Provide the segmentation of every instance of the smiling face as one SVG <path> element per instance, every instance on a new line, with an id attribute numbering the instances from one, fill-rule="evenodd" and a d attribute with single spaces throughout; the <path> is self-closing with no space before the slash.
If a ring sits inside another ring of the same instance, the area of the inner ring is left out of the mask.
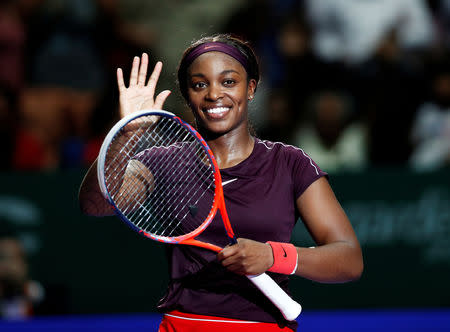
<path id="1" fill-rule="evenodd" d="M 216 135 L 223 135 L 227 133 L 242 130 L 248 131 L 248 123 L 247 119 L 248 113 L 248 101 L 253 97 L 256 86 L 256 82 L 254 79 L 248 80 L 246 71 L 242 65 L 232 57 L 226 54 L 219 52 L 208 52 L 201 55 L 193 61 L 188 70 L 187 81 L 187 93 L 190 105 L 201 131 L 205 130 L 208 133 Z"/>

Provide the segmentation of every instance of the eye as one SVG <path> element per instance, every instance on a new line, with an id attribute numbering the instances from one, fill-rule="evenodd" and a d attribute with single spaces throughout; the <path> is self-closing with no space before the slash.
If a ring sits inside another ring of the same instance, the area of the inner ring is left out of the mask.
<path id="1" fill-rule="evenodd" d="M 225 86 L 231 86 L 235 84 L 236 82 L 235 80 L 231 79 L 225 79 L 223 83 Z"/>
<path id="2" fill-rule="evenodd" d="M 202 82 L 196 82 L 192 83 L 192 85 L 193 89 L 197 89 L 195 90 L 201 89 L 206 87 L 206 83 Z"/>

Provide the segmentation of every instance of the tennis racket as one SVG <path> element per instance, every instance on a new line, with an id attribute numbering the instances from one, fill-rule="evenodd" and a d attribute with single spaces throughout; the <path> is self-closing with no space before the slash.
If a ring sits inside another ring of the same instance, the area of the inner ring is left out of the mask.
<path id="1" fill-rule="evenodd" d="M 223 249 L 219 246 L 196 239 L 209 225 L 219 209 L 230 243 L 238 243 L 230 224 L 225 205 L 219 168 L 212 152 L 205 141 L 195 129 L 173 114 L 165 111 L 148 110 L 134 113 L 122 118 L 110 131 L 103 142 L 98 159 L 98 175 L 99 185 L 103 195 L 114 208 L 117 215 L 133 229 L 145 237 L 165 243 L 192 245 L 218 252 Z M 302 310 L 301 306 L 287 295 L 266 273 L 247 276 L 280 311 L 287 320 L 291 321 L 296 319 Z"/>

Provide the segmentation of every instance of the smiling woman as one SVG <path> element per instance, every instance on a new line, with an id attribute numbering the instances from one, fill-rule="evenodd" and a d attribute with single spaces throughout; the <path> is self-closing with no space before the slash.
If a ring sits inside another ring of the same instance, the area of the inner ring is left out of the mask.
<path id="1" fill-rule="evenodd" d="M 200 132 L 209 140 L 211 135 L 226 138 L 232 137 L 236 139 L 247 138 L 243 133 L 248 133 L 248 101 L 253 95 L 257 82 L 253 79 L 247 80 L 247 73 L 241 64 L 226 54 L 217 52 L 210 52 L 200 55 L 190 66 L 187 75 L 188 86 L 187 90 L 190 106 L 194 114 Z M 227 168 L 239 163 L 249 155 L 243 155 L 238 158 L 235 154 L 230 161 L 228 153 L 216 155 L 220 168 Z"/>
<path id="2" fill-rule="evenodd" d="M 252 149 L 253 141 L 248 139 L 248 102 L 253 99 L 259 79 L 259 73 L 256 58 L 251 48 L 235 39 L 217 36 L 210 38 L 203 38 L 186 50 L 179 67 L 178 74 L 178 80 L 181 91 L 191 108 L 196 119 L 198 128 L 207 140 L 217 135 L 227 137 L 233 145 L 242 143 L 235 140 L 244 138 L 243 144 L 246 148 L 235 151 L 231 154 L 227 152 L 215 154 L 220 168 L 227 168 L 237 164 L 249 156 Z"/>
<path id="3" fill-rule="evenodd" d="M 201 248 L 177 245 L 169 248 L 170 283 L 158 306 L 159 311 L 165 313 L 159 331 L 270 331 L 297 330 L 296 322 L 286 321 L 274 305 L 255 289 L 244 275 L 257 275 L 268 271 L 281 288 L 288 292 L 288 275 L 293 274 L 319 282 L 334 283 L 359 279 L 363 268 L 361 249 L 352 227 L 327 181 L 327 176 L 302 149 L 281 143 L 262 140 L 251 134 L 248 122 L 248 105 L 257 90 L 260 75 L 256 55 L 246 42 L 228 35 L 218 35 L 201 39 L 192 44 L 183 54 L 178 71 L 179 89 L 192 111 L 200 134 L 205 138 L 217 161 L 223 181 L 225 202 L 230 220 L 238 237 L 238 243 L 227 247 L 217 254 Z M 143 109 L 161 109 L 170 91 L 163 91 L 154 98 L 156 86 L 162 65 L 159 61 L 147 82 L 148 55 L 143 54 L 141 58 L 134 57 L 128 88 L 124 83 L 122 70 L 118 69 L 117 76 L 120 95 L 120 111 L 122 117 Z M 82 183 L 79 196 L 82 210 L 89 215 L 107 215 L 113 212 L 99 190 L 94 163 Z M 317 244 L 315 248 L 296 247 L 290 243 L 292 232 L 299 215 Z M 211 243 L 219 243 L 223 237 L 223 224 L 217 215 L 201 236 L 201 240 Z"/>

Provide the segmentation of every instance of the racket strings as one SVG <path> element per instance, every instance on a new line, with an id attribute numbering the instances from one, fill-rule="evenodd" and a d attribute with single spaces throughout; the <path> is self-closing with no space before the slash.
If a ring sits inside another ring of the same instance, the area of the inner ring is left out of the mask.
<path id="1" fill-rule="evenodd" d="M 195 223 L 189 222 L 186 218 L 190 212 L 190 210 L 181 208 L 187 204 L 187 198 L 194 194 L 195 188 L 193 184 L 194 179 L 189 182 L 185 185 L 190 186 L 190 188 L 181 199 L 177 205 L 171 207 L 170 211 L 178 211 L 175 215 L 171 215 L 169 220 L 178 220 L 178 223 L 169 222 L 166 228 L 161 228 L 156 230 L 152 229 L 150 231 L 154 233 L 165 234 L 165 236 L 175 236 L 181 234 L 173 234 L 173 230 L 169 231 L 169 227 L 175 226 L 175 230 L 182 224 L 182 220 L 187 220 L 183 223 L 184 229 L 183 234 L 187 233 L 196 229 L 199 225 L 199 223 L 203 220 L 199 220 Z M 200 201 L 208 190 L 213 188 L 213 183 L 210 183 L 207 187 L 203 189 L 201 194 L 194 202 L 190 202 L 192 206 L 197 206 L 199 201 Z M 160 218 L 170 217 L 163 214 Z M 169 197 L 168 200 L 172 199 L 175 197 Z M 202 175 L 206 175 L 206 171 Z M 162 208 L 165 209 L 166 205 Z M 169 211 L 167 208 L 166 211 Z M 161 223 L 161 227 L 163 226 Z"/>
<path id="2" fill-rule="evenodd" d="M 197 184 L 198 180 L 194 180 L 195 176 L 190 181 L 183 184 L 189 190 L 184 190 L 183 195 L 174 195 L 173 192 L 168 196 L 164 203 L 168 201 L 173 202 L 178 202 L 178 204 L 169 205 L 165 204 L 159 206 L 160 210 L 165 212 L 160 215 L 161 220 L 167 220 L 158 228 L 152 228 L 152 233 L 163 234 L 166 236 L 175 236 L 185 234 L 196 229 L 200 225 L 206 217 L 206 215 L 204 215 L 199 218 L 188 218 L 188 215 L 191 211 L 189 207 L 200 208 L 199 201 L 201 201 L 209 190 L 214 188 L 213 183 L 210 183 L 207 187 L 199 189 Z M 212 203 L 210 203 L 206 210 L 209 211 L 211 209 Z M 202 176 L 207 175 L 207 172 L 203 172 Z"/>
<path id="3" fill-rule="evenodd" d="M 147 140 L 147 145 L 151 146 L 162 140 L 161 138 L 156 130 L 148 132 L 148 137 L 146 137 L 144 129 L 145 129 L 145 125 L 149 127 L 147 122 L 140 120 L 138 123 L 138 130 L 130 131 L 123 128 L 120 135 L 116 136 L 113 140 L 112 146 L 120 145 L 120 151 L 109 150 L 107 156 L 110 158 L 109 165 L 115 165 L 115 167 L 109 166 L 109 174 L 115 177 L 114 179 L 120 178 L 121 171 L 118 171 L 124 167 L 124 162 L 128 162 L 131 156 L 135 154 L 132 152 L 137 150 L 137 146 L 143 137 Z M 119 190 L 121 183 L 117 183 L 116 186 L 109 188 L 111 190 Z M 132 136 L 125 140 L 126 144 L 121 143 L 130 132 L 132 132 Z M 165 121 L 161 127 L 161 129 L 167 127 Z M 137 125 L 131 126 L 129 125 L 125 127 L 133 127 Z M 153 143 L 148 142 L 152 138 Z M 153 137 L 156 136 L 157 140 Z"/>
<path id="4" fill-rule="evenodd" d="M 198 184 L 197 184 L 199 176 L 203 177 L 208 175 L 208 171 L 204 171 L 203 173 L 192 176 L 181 185 L 185 188 L 181 197 L 176 190 L 169 190 L 168 194 L 159 193 L 166 197 L 163 201 L 159 199 L 149 204 L 151 209 L 160 211 L 157 221 L 153 224 L 147 221 L 146 225 L 139 225 L 151 233 L 170 237 L 182 235 L 190 232 L 196 229 L 203 222 L 204 218 L 187 218 L 190 211 L 186 206 L 191 207 L 198 207 L 200 201 L 209 189 L 213 188 L 212 182 L 206 187 L 201 189 L 199 194 Z M 151 197 L 159 198 L 158 192 Z M 208 206 L 209 211 L 211 206 Z M 196 198 L 194 201 L 192 198 Z"/>
<path id="5" fill-rule="evenodd" d="M 196 201 L 190 202 L 191 206 L 194 206 L 198 205 L 198 201 L 205 195 L 206 191 L 213 187 L 213 183 L 209 183 L 207 187 L 203 188 L 200 196 L 195 195 L 196 188 L 195 183 L 196 179 L 208 177 L 208 169 L 203 170 L 203 172 L 199 172 L 200 168 L 193 168 L 194 174 L 196 176 L 192 176 L 186 181 L 183 184 L 187 189 L 180 198 L 175 190 L 170 192 L 163 201 L 159 200 L 155 202 L 150 202 L 150 209 L 155 210 L 164 211 L 158 216 L 162 220 L 167 220 L 167 223 L 156 223 L 152 225 L 148 220 L 144 220 L 144 223 L 136 225 L 148 232 L 159 234 L 163 234 L 166 236 L 174 236 L 178 235 L 173 233 L 174 230 L 181 225 L 181 220 L 184 220 L 183 225 L 184 233 L 188 230 L 192 231 L 199 226 L 198 222 L 196 223 L 189 222 L 189 219 L 186 218 L 189 211 L 188 209 L 182 209 L 182 207 L 186 205 L 189 197 L 197 197 Z M 175 205 L 170 202 L 177 202 L 178 198 L 180 200 Z M 179 169 L 173 169 L 175 173 L 179 171 Z M 178 224 L 173 222 L 178 219 Z"/>
<path id="6" fill-rule="evenodd" d="M 180 124 L 170 118 L 162 117 L 155 123 L 154 118 L 150 124 L 140 118 L 137 124 L 131 126 L 138 129 L 131 133 L 124 130 L 118 133 L 113 142 L 116 146 L 108 152 L 112 155 L 107 158 L 108 164 L 105 168 L 105 178 L 108 190 L 111 194 L 113 201 L 123 215 L 138 228 L 157 236 L 168 237 L 176 237 L 192 232 L 202 224 L 211 210 L 214 200 L 214 172 L 208 154 L 190 131 Z"/>
<path id="7" fill-rule="evenodd" d="M 147 201 L 147 205 L 151 211 L 155 210 L 164 211 L 158 216 L 162 219 L 171 217 L 166 213 L 170 211 L 167 204 L 170 200 L 174 198 L 175 197 L 166 196 L 166 200 L 161 202 L 160 200 L 157 200 L 154 205 L 152 200 Z M 148 219 L 152 216 L 148 216 L 147 220 L 142 219 L 142 220 L 137 223 L 136 226 L 148 232 L 158 233 L 153 228 L 149 229 L 149 227 L 143 225 L 151 225 L 150 221 Z M 158 193 L 154 191 L 155 192 L 152 192 L 153 195 L 157 195 Z M 177 169 L 173 169 L 174 173 L 175 172 L 179 171 Z M 159 202 L 160 206 L 156 206 Z M 175 160 L 171 160 L 172 163 Z M 161 205 L 161 204 L 165 204 L 166 205 Z M 133 219 L 134 215 L 132 215 Z M 159 224 L 154 224 L 157 225 Z"/>
<path id="8" fill-rule="evenodd" d="M 169 164 L 173 164 L 178 165 L 174 167 L 179 167 L 184 156 L 183 154 L 173 154 L 174 157 L 177 157 L 178 160 L 175 161 L 174 158 L 170 159 L 170 158 L 166 160 L 166 164 L 165 162 L 166 167 L 163 167 L 159 172 L 163 171 L 164 172 L 168 171 Z M 140 163 L 138 164 L 133 164 L 134 167 L 139 167 L 142 169 L 146 169 L 148 172 L 147 168 Z M 135 192 L 129 192 L 127 196 L 126 194 L 124 197 L 126 199 L 136 194 L 136 190 Z M 166 201 L 163 202 L 166 202 L 170 201 L 174 198 L 172 197 L 166 197 Z M 148 168 L 152 169 L 152 167 L 157 161 L 152 162 L 154 163 L 149 164 Z M 173 168 L 172 167 L 171 171 L 177 173 L 179 169 Z M 136 226 L 138 226 L 144 228 L 140 224 Z M 157 207 L 152 207 L 155 208 L 159 208 Z"/>
<path id="9" fill-rule="evenodd" d="M 138 149 L 138 145 L 143 138 L 145 138 L 149 146 L 155 145 L 158 141 L 162 140 L 158 137 L 154 138 L 154 136 L 158 136 L 158 132 L 154 130 L 147 133 L 141 130 L 145 129 L 146 122 L 141 120 L 136 124 L 132 125 L 128 124 L 126 128 L 139 126 L 135 130 L 129 131 L 124 128 L 121 131 L 113 140 L 110 146 L 114 147 L 118 145 L 121 148 L 118 150 L 110 148 L 107 154 L 107 160 L 108 166 L 104 171 L 109 174 L 105 176 L 107 184 L 109 184 L 108 191 L 113 194 L 117 194 L 122 185 L 122 181 L 111 181 L 114 180 L 123 180 L 123 173 L 128 165 L 128 163 L 135 154 Z M 129 132 L 133 132 L 131 136 L 127 137 Z M 150 144 L 149 139 L 152 139 L 154 142 Z"/>
<path id="10" fill-rule="evenodd" d="M 150 171 L 148 170 L 153 168 L 151 167 L 155 165 L 150 164 L 146 166 L 140 163 L 133 163 L 132 166 L 134 169 L 133 171 L 136 173 L 141 173 L 148 172 Z M 134 196 L 136 195 L 136 191 L 128 191 L 123 195 L 121 196 L 122 200 L 118 200 L 117 204 L 120 204 L 124 201 L 129 201 L 129 198 Z M 130 159 L 135 155 L 127 155 L 126 158 Z M 151 146 L 150 142 L 147 142 L 147 146 Z M 137 168 L 139 169 L 137 171 L 136 168 Z M 150 133 L 151 135 L 154 133 Z M 150 148 L 154 148 L 153 146 Z M 136 189 L 138 188 L 136 185 Z M 117 172 L 117 170 L 114 171 Z M 167 170 L 162 170 L 165 171 Z"/>
<path id="11" fill-rule="evenodd" d="M 151 148 L 158 145 L 158 142 L 162 141 L 161 137 L 155 129 L 146 133 L 135 131 L 128 141 L 126 145 L 130 145 L 126 153 L 124 152 L 125 146 L 120 150 L 121 154 L 115 154 L 115 158 L 113 158 L 111 163 L 116 165 L 113 169 L 112 167 L 110 174 L 116 176 L 121 173 L 119 169 L 124 167 L 123 162 L 128 162 L 135 156 L 138 144 L 142 144 L 143 138 L 146 142 L 142 146 L 148 146 Z M 120 196 L 116 197 L 116 205 L 120 205 L 122 212 L 128 212 L 126 207 L 121 207 L 122 203 L 131 201 L 129 197 L 136 197 L 136 190 L 134 191 L 126 191 L 125 193 L 121 193 Z M 148 170 L 145 166 L 134 163 L 133 166 L 135 168 L 139 167 L 141 169 L 139 170 L 134 169 L 135 172 L 140 173 L 148 172 Z M 117 181 L 114 186 L 110 188 L 110 191 L 116 193 L 120 190 L 122 182 Z M 168 127 L 168 123 L 165 121 L 161 121 L 160 130 L 164 130 Z M 143 129 L 145 123 L 141 120 L 139 129 Z M 128 208 L 133 207 L 129 203 Z M 139 189 L 137 185 L 135 189 Z"/>
<path id="12" fill-rule="evenodd" d="M 114 179 L 120 176 L 121 172 L 120 169 L 124 168 L 124 162 L 128 162 L 136 153 L 137 147 L 138 144 L 151 147 L 158 144 L 162 139 L 158 132 L 154 130 L 143 134 L 142 132 L 135 131 L 131 137 L 126 145 L 130 145 L 125 153 L 124 151 L 125 145 L 120 151 L 120 153 L 114 155 L 114 157 L 110 163 L 117 165 L 111 169 L 110 174 L 114 175 Z M 110 188 L 111 192 L 115 193 L 120 189 L 122 182 L 118 180 L 115 185 Z M 136 195 L 136 192 L 127 192 L 125 196 L 122 197 L 124 201 L 128 200 L 130 196 Z M 168 125 L 167 121 L 162 121 L 159 130 L 163 130 L 167 129 Z M 139 129 L 144 129 L 145 122 L 141 120 Z M 141 170 L 144 171 L 146 167 L 142 166 Z M 137 164 L 134 164 L 134 168 L 138 166 Z M 122 203 L 120 200 L 116 203 Z M 120 136 L 117 140 L 121 140 Z M 145 140 L 144 144 L 141 140 Z M 121 178 L 123 178 L 123 173 Z"/>
<path id="13" fill-rule="evenodd" d="M 109 192 L 113 195 L 117 194 L 122 184 L 123 176 L 124 171 L 127 166 L 130 155 L 135 151 L 139 142 L 138 132 L 136 130 L 126 141 L 126 145 L 122 142 L 129 132 L 123 132 L 118 136 L 114 138 L 111 144 L 111 147 L 115 147 L 119 146 L 121 148 L 117 151 L 116 149 L 110 148 L 107 154 L 106 164 L 109 166 L 104 169 L 107 174 L 105 176 L 106 183 L 109 184 L 108 188 Z"/>
<path id="14" fill-rule="evenodd" d="M 135 185 L 135 190 L 133 191 L 128 191 L 122 196 L 118 199 L 118 204 L 122 206 L 122 202 L 126 202 L 125 203 L 130 201 L 130 197 L 134 197 L 137 195 L 137 191 L 139 190 L 137 185 Z M 132 219 L 136 219 L 137 217 L 136 213 L 142 214 L 142 211 L 140 210 L 133 209 L 133 205 L 129 204 L 126 208 L 122 208 L 125 213 L 128 212 L 128 209 L 132 209 L 130 217 Z M 146 167 L 141 164 L 136 164 L 132 165 L 148 172 L 148 168 Z M 136 226 L 143 228 L 146 228 L 141 225 L 141 222 L 145 222 L 145 220 L 141 220 Z M 146 205 L 150 205 L 149 208 L 153 208 L 154 211 L 155 207 L 155 206 L 152 207 L 150 203 Z M 149 194 L 146 192 L 144 192 L 140 194 Z M 132 212 L 133 210 L 137 212 L 133 213 Z M 150 217 L 149 215 L 146 216 Z M 173 162 L 173 160 L 170 161 Z"/>
<path id="15" fill-rule="evenodd" d="M 185 221 L 188 212 L 187 209 L 181 209 L 185 202 L 187 197 L 193 197 L 196 186 L 193 186 L 195 179 L 208 177 L 209 169 L 206 169 L 203 173 L 199 173 L 201 168 L 195 166 L 192 170 L 194 171 L 194 177 L 190 177 L 190 181 L 183 184 L 190 189 L 186 192 L 185 192 L 178 204 L 169 208 L 167 203 L 175 201 L 176 192 L 172 191 L 171 196 L 166 196 L 166 198 L 161 206 L 152 206 L 152 210 L 157 209 L 164 211 L 165 212 L 159 216 L 163 220 L 168 220 L 167 225 L 161 224 L 159 228 L 155 229 L 158 224 L 154 224 L 153 227 L 147 220 L 146 224 L 150 224 L 150 227 L 141 225 L 138 225 L 148 231 L 155 233 L 164 234 L 167 236 L 174 236 L 173 231 L 181 224 L 181 220 L 185 220 L 183 223 L 184 229 L 193 230 L 199 226 L 198 223 L 190 224 Z M 199 144 L 193 145 L 194 140 L 188 131 L 183 138 L 185 141 L 188 137 L 192 138 L 190 142 L 183 141 L 180 145 L 175 144 L 169 147 L 180 149 L 181 154 L 178 154 L 178 159 L 177 164 L 179 169 L 182 165 L 181 160 L 188 155 L 189 152 L 186 148 L 183 155 L 183 144 L 190 143 L 190 147 L 195 146 L 196 150 L 194 153 L 202 156 L 201 163 L 202 165 L 209 164 L 209 159 Z M 202 191 L 200 196 L 193 202 L 193 206 L 197 205 L 198 201 L 203 197 L 206 191 Z M 175 224 L 175 228 L 173 228 L 174 223 L 169 220 L 179 220 L 179 222 Z M 214 186 L 212 181 L 207 187 L 207 190 Z M 179 171 L 178 169 L 172 169 L 171 171 L 175 173 Z M 171 212 L 178 211 L 175 215 Z M 185 211 L 183 215 L 180 215 L 183 211 Z M 167 165 L 171 164 L 170 162 L 165 164 Z M 181 232 L 185 233 L 186 231 Z"/>

